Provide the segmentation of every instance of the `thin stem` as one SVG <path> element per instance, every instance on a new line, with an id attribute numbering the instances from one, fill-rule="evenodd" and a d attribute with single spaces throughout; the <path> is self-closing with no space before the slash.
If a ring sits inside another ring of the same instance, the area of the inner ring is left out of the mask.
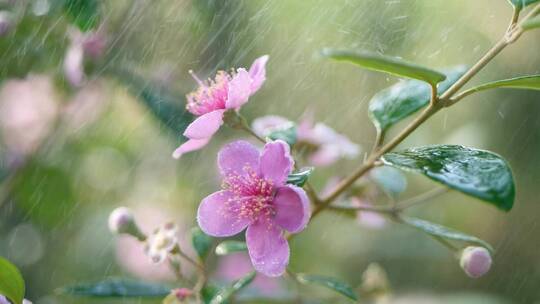
<path id="1" fill-rule="evenodd" d="M 450 188 L 444 187 L 439 187 L 441 188 L 436 188 L 411 198 L 398 203 L 398 208 L 401 210 L 407 209 L 416 205 L 424 203 L 432 199 L 437 197 L 450 191 Z"/>
<path id="2" fill-rule="evenodd" d="M 250 127 L 246 125 L 242 125 L 242 130 L 243 130 L 255 138 L 259 141 L 264 144 L 266 144 L 266 140 L 255 133 Z"/>
<path id="3" fill-rule="evenodd" d="M 371 151 L 371 154 L 375 153 L 379 148 L 383 145 L 385 136 L 385 131 L 381 130 L 377 130 L 376 138 Z"/>
<path id="4" fill-rule="evenodd" d="M 203 264 L 197 261 L 196 261 L 190 257 L 181 250 L 179 246 L 177 246 L 173 249 L 172 253 L 177 254 L 195 267 L 198 273 L 198 277 L 197 281 L 194 286 L 193 289 L 196 293 L 197 297 L 197 303 L 201 303 L 200 293 L 206 283 L 207 279 L 206 270 Z"/>

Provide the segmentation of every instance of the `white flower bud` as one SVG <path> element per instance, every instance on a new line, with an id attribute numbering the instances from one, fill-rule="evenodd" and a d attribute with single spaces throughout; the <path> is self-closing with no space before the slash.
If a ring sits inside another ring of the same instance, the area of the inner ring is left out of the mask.
<path id="1" fill-rule="evenodd" d="M 3 36 L 7 34 L 13 27 L 14 23 L 14 19 L 12 16 L 12 14 L 7 11 L 0 11 L 0 36 Z"/>
<path id="2" fill-rule="evenodd" d="M 460 262 L 461 267 L 468 276 L 472 278 L 478 278 L 486 274 L 490 270 L 492 262 L 491 256 L 489 252 L 486 248 L 482 247 L 469 246 L 463 250 L 461 255 Z"/>
<path id="3" fill-rule="evenodd" d="M 132 212 L 129 208 L 124 207 L 120 207 L 111 212 L 109 217 L 108 224 L 110 231 L 116 234 L 127 234 L 135 237 L 143 241 L 145 238 L 144 234 L 142 234 L 135 221 L 134 216 Z"/>

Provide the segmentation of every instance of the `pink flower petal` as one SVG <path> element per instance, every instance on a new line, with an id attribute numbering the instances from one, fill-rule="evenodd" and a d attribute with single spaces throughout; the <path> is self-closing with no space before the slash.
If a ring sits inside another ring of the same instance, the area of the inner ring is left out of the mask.
<path id="1" fill-rule="evenodd" d="M 252 81 L 250 89 L 252 95 L 253 94 L 258 90 L 259 90 L 262 85 L 266 79 L 266 71 L 265 67 L 269 57 L 267 54 L 256 59 L 251 66 L 249 70 L 249 74 L 251 78 Z"/>
<path id="2" fill-rule="evenodd" d="M 191 139 L 203 139 L 208 138 L 215 134 L 220 127 L 223 123 L 223 115 L 226 110 L 217 110 L 205 114 L 200 116 L 196 119 L 188 126 L 183 135 Z"/>
<path id="3" fill-rule="evenodd" d="M 309 156 L 309 161 L 312 165 L 320 167 L 328 166 L 334 163 L 339 159 L 340 155 L 339 148 L 333 145 L 324 145 L 319 147 L 314 153 Z"/>
<path id="4" fill-rule="evenodd" d="M 228 109 L 238 109 L 247 102 L 251 93 L 251 78 L 246 70 L 242 68 L 237 69 L 237 73 L 229 83 L 228 86 L 228 97 L 225 106 Z"/>
<path id="5" fill-rule="evenodd" d="M 292 170 L 294 162 L 290 154 L 290 149 L 287 143 L 281 140 L 277 140 L 266 144 L 261 155 L 260 160 L 259 169 L 262 175 L 265 179 L 272 180 L 275 186 L 284 185 L 288 176 Z"/>
<path id="6" fill-rule="evenodd" d="M 185 153 L 201 149 L 203 147 L 210 141 L 210 138 L 206 138 L 204 139 L 191 139 L 179 146 L 172 154 L 173 158 L 178 159 Z"/>
<path id="7" fill-rule="evenodd" d="M 259 272 L 270 277 L 276 277 L 281 275 L 284 273 L 289 261 L 289 247 L 285 238 L 283 237 L 281 229 L 275 224 L 261 218 L 260 220 L 249 226 L 246 233 L 246 240 L 249 254 L 254 267 Z"/>
<path id="8" fill-rule="evenodd" d="M 218 166 L 223 177 L 234 176 L 245 176 L 251 172 L 248 171 L 252 170 L 252 172 L 258 173 L 259 161 L 259 151 L 253 145 L 246 141 L 239 140 L 226 145 L 218 152 Z"/>
<path id="9" fill-rule="evenodd" d="M 309 220 L 311 213 L 309 200 L 304 190 L 301 188 L 291 185 L 286 185 L 286 186 L 278 188 L 273 202 L 276 209 L 276 214 L 274 221 L 283 228 L 292 233 L 296 233 L 302 231 L 306 226 Z"/>
<path id="10" fill-rule="evenodd" d="M 250 221 L 248 218 L 243 218 L 239 217 L 239 210 L 242 204 L 237 200 L 235 199 L 234 194 L 228 191 L 218 191 L 206 197 L 200 204 L 198 209 L 197 220 L 200 227 L 206 234 L 217 237 L 225 237 L 234 235 L 239 233 L 246 228 Z"/>
<path id="11" fill-rule="evenodd" d="M 64 60 L 63 67 L 64 74 L 69 83 L 73 86 L 77 87 L 82 85 L 85 79 L 84 68 L 83 59 L 84 61 L 84 51 L 82 45 L 77 43 L 73 43 L 75 44 L 70 45 L 66 52 Z"/>

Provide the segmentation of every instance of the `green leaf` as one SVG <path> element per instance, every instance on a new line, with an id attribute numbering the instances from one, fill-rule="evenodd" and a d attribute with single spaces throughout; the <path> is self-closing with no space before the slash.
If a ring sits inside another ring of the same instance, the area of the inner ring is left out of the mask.
<path id="1" fill-rule="evenodd" d="M 509 0 L 511 4 L 515 6 L 516 8 L 520 9 L 529 5 L 537 2 L 540 1 L 540 0 Z"/>
<path id="2" fill-rule="evenodd" d="M 212 246 L 213 240 L 213 238 L 204 233 L 200 228 L 196 227 L 194 227 L 191 231 L 191 238 L 193 247 L 201 259 L 205 259 Z"/>
<path id="3" fill-rule="evenodd" d="M 309 177 L 312 173 L 314 169 L 313 167 L 306 167 L 294 173 L 292 173 L 288 176 L 287 181 L 288 184 L 292 184 L 301 187 L 306 183 Z"/>
<path id="4" fill-rule="evenodd" d="M 322 55 L 340 61 L 346 61 L 367 69 L 377 71 L 383 72 L 400 77 L 410 78 L 424 81 L 433 84 L 438 83 L 446 79 L 445 75 L 437 71 L 397 58 L 385 56 L 369 52 L 361 51 L 330 49 L 322 49 Z"/>
<path id="5" fill-rule="evenodd" d="M 488 83 L 477 86 L 466 91 L 470 92 L 476 92 L 494 88 L 506 88 L 521 89 L 540 90 L 540 75 L 532 75 L 528 76 L 525 76 L 508 79 L 501 80 Z"/>
<path id="6" fill-rule="evenodd" d="M 431 89 L 429 85 L 423 82 L 416 80 L 409 80 L 400 82 L 378 93 L 371 99 L 368 112 L 371 119 L 379 132 L 384 132 L 393 125 L 414 113 L 429 104 L 431 96 Z M 443 93 L 455 83 L 466 71 L 466 67 L 462 65 L 454 67 L 445 70 L 446 80 L 438 84 L 437 89 L 439 96 Z"/>
<path id="7" fill-rule="evenodd" d="M 404 151 L 385 154 L 382 158 L 383 163 L 397 168 L 422 174 L 432 179 L 464 193 L 488 202 L 505 211 L 511 210 L 514 201 L 515 193 L 514 181 L 510 167 L 504 159 L 498 155 L 491 152 L 455 145 L 433 145 L 424 147 L 412 148 Z"/>
<path id="8" fill-rule="evenodd" d="M 390 167 L 383 166 L 375 168 L 371 171 L 370 176 L 384 191 L 394 196 L 398 195 L 406 190 L 407 186 L 407 181 L 405 176 L 397 169 Z"/>
<path id="9" fill-rule="evenodd" d="M 325 287 L 333 290 L 352 300 L 357 301 L 358 298 L 352 287 L 348 284 L 335 278 L 326 276 L 305 274 L 296 274 L 296 278 L 300 283 L 308 285 L 309 284 L 313 284 Z"/>
<path id="10" fill-rule="evenodd" d="M 539 15 L 524 22 L 521 26 L 523 29 L 528 30 L 538 28 L 540 27 L 540 15 Z"/>
<path id="11" fill-rule="evenodd" d="M 220 290 L 217 286 L 211 283 L 207 283 L 203 288 L 201 291 L 201 295 L 203 300 L 205 304 L 209 304 L 214 297 Z"/>
<path id="12" fill-rule="evenodd" d="M 216 255 L 222 256 L 237 252 L 240 252 L 247 251 L 247 246 L 245 242 L 239 241 L 223 241 L 216 247 L 215 251 Z"/>
<path id="13" fill-rule="evenodd" d="M 74 24 L 82 31 L 88 31 L 95 28 L 99 24 L 100 18 L 99 19 L 100 9 L 100 0 L 64 0 L 64 10 L 66 15 L 70 21 Z"/>
<path id="14" fill-rule="evenodd" d="M 479 245 L 484 247 L 493 253 L 493 248 L 490 244 L 485 241 L 473 236 L 468 235 L 464 233 L 431 222 L 416 218 L 410 217 L 401 216 L 400 218 L 404 223 L 420 230 L 424 232 L 433 236 L 440 237 L 451 240 L 461 241 L 474 244 Z"/>
<path id="15" fill-rule="evenodd" d="M 93 283 L 82 283 L 69 286 L 59 289 L 59 293 L 75 296 L 96 297 L 109 297 L 113 298 L 118 297 L 163 297 L 170 293 L 171 288 L 167 286 L 154 283 L 149 283 L 137 281 L 129 279 L 109 278 L 102 281 Z"/>
<path id="16" fill-rule="evenodd" d="M 248 274 L 242 278 L 233 283 L 230 287 L 223 288 L 214 296 L 210 302 L 210 304 L 218 304 L 225 303 L 236 293 L 242 289 L 247 286 L 252 282 L 256 275 L 255 271 Z"/>
<path id="17" fill-rule="evenodd" d="M 125 85 L 130 93 L 134 95 L 162 124 L 179 136 L 183 133 L 189 124 L 193 119 L 193 115 L 186 111 L 184 106 L 183 99 L 169 92 L 164 88 L 153 85 L 140 76 L 125 69 L 116 68 L 112 72 L 112 76 L 116 77 L 119 81 Z"/>
<path id="18" fill-rule="evenodd" d="M 276 128 L 266 137 L 270 138 L 272 140 L 282 140 L 286 142 L 289 146 L 291 146 L 295 144 L 297 140 L 297 128 L 295 124 L 291 122 L 292 123 L 288 123 Z"/>
<path id="19" fill-rule="evenodd" d="M 5 296 L 7 298 L 12 302 L 16 304 L 21 304 L 23 300 L 25 292 L 25 284 L 22 276 L 20 272 L 17 267 L 7 260 L 1 257 L 0 258 L 0 294 Z"/>

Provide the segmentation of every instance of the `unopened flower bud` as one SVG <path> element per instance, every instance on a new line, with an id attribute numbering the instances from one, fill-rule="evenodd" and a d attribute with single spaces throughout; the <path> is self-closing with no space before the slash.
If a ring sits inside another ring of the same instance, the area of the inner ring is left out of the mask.
<path id="1" fill-rule="evenodd" d="M 486 248 L 482 247 L 469 246 L 463 250 L 460 260 L 460 264 L 462 268 L 469 277 L 474 278 L 478 278 L 486 274 L 490 270 L 492 262 L 491 256 L 489 252 Z"/>
<path id="2" fill-rule="evenodd" d="M 7 11 L 0 11 L 0 36 L 4 36 L 5 35 L 12 29 L 14 24 L 14 20 L 12 16 L 12 14 Z"/>
<path id="3" fill-rule="evenodd" d="M 109 218 L 108 223 L 110 231 L 116 234 L 127 234 L 135 237 L 140 240 L 144 240 L 146 238 L 142 232 L 141 232 L 136 223 L 132 211 L 128 208 L 124 207 L 120 207 L 111 212 Z"/>
<path id="4" fill-rule="evenodd" d="M 176 298 L 180 301 L 182 301 L 193 295 L 193 291 L 187 288 L 177 288 L 179 289 L 174 289 L 173 292 Z"/>

